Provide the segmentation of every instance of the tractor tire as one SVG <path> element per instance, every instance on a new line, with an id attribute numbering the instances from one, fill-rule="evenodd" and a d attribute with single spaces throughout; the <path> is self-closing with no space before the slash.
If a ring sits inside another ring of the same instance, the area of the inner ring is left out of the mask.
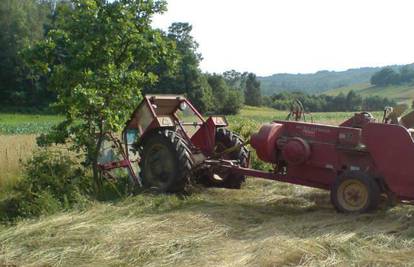
<path id="1" fill-rule="evenodd" d="M 248 167 L 248 156 L 249 158 L 248 150 L 243 144 L 243 140 L 237 135 L 229 130 L 225 128 L 218 128 L 216 132 L 216 143 L 215 152 L 218 153 L 223 151 L 226 149 L 239 145 L 242 146 L 237 150 L 232 152 L 225 156 L 224 159 L 231 160 L 237 160 L 239 165 L 243 167 Z M 231 189 L 240 189 L 242 185 L 245 181 L 245 176 L 240 174 L 229 174 L 222 180 L 216 180 L 211 178 L 203 178 L 202 182 L 205 186 L 212 187 L 219 187 Z"/>
<path id="2" fill-rule="evenodd" d="M 381 193 L 378 183 L 371 177 L 365 173 L 360 171 L 347 171 L 337 177 L 331 189 L 331 201 L 337 211 L 343 213 L 366 213 L 375 210 L 379 205 Z"/>
<path id="3" fill-rule="evenodd" d="M 188 182 L 191 169 L 193 164 L 190 156 L 191 152 L 188 148 L 183 138 L 174 131 L 166 129 L 160 129 L 147 138 L 143 143 L 142 150 L 141 159 L 139 163 L 140 173 L 144 187 L 150 188 L 160 193 L 175 193 L 184 191 L 185 187 Z"/>

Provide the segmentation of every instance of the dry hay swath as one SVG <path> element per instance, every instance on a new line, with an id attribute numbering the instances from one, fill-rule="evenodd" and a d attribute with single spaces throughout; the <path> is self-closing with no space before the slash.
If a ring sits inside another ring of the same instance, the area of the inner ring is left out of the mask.
<path id="1" fill-rule="evenodd" d="M 407 206 L 401 206 L 388 210 L 384 209 L 372 214 L 358 215 L 338 215 L 329 204 L 329 195 L 322 191 L 277 183 L 250 179 L 246 188 L 239 190 L 210 189 L 185 197 L 170 195 L 139 195 L 115 204 L 107 203 L 95 203 L 87 211 L 65 213 L 30 221 L 26 221 L 0 231 L 0 263 L 11 263 L 21 265 L 106 265 L 163 266 L 349 266 L 404 266 L 413 264 L 414 254 L 414 226 L 412 216 L 414 209 Z"/>

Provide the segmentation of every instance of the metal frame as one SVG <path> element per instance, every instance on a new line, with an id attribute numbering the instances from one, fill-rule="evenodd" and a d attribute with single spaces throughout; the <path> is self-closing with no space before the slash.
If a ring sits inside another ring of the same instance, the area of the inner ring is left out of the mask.
<path id="1" fill-rule="evenodd" d="M 129 172 L 132 179 L 135 184 L 141 187 L 142 183 L 141 179 L 135 172 L 131 164 L 140 160 L 132 161 L 129 159 L 128 150 L 124 150 L 122 142 L 111 133 L 107 132 L 105 135 L 113 144 L 114 148 L 116 148 L 123 159 L 119 161 L 112 161 L 102 164 L 98 163 L 98 167 L 101 172 L 104 178 L 112 180 L 117 180 L 110 172 L 111 170 L 119 168 L 126 168 Z"/>

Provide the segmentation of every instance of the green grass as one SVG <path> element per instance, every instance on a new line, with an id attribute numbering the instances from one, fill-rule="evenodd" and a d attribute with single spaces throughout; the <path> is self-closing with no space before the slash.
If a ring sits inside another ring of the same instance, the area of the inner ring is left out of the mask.
<path id="1" fill-rule="evenodd" d="M 53 115 L 38 115 L 16 114 L 8 114 L 0 113 L 0 135 L 33 134 L 38 134 L 47 132 L 51 127 L 56 125 L 63 120 L 63 116 Z M 269 122 L 273 120 L 284 120 L 289 113 L 286 111 L 279 111 L 274 109 L 262 107 L 251 107 L 247 106 L 242 109 L 238 115 L 226 116 L 230 124 L 235 123 L 239 123 L 244 120 L 252 121 L 259 124 Z M 332 112 L 330 113 L 313 113 L 312 117 L 315 122 L 337 124 L 352 116 L 353 112 Z M 308 121 L 311 121 L 311 116 L 307 116 Z"/>
<path id="2" fill-rule="evenodd" d="M 238 115 L 227 116 L 230 126 L 234 123 L 243 123 L 246 121 L 257 124 L 267 123 L 273 120 L 285 120 L 289 112 L 285 111 L 281 111 L 270 108 L 262 107 L 257 107 L 245 106 Z M 306 116 L 307 121 L 309 122 L 313 119 L 314 122 L 319 123 L 324 123 L 329 124 L 336 125 L 344 121 L 352 116 L 356 112 L 315 112 L 317 113 L 312 113 Z M 376 118 L 381 119 L 382 112 L 373 112 L 373 114 Z"/>
<path id="3" fill-rule="evenodd" d="M 372 87 L 373 86 L 369 83 L 358 83 L 360 84 L 355 84 L 348 86 L 341 87 L 332 89 L 325 92 L 323 93 L 325 94 L 335 96 L 341 93 L 347 94 L 348 92 L 352 90 L 356 92 L 358 92 L 364 89 Z"/>
<path id="4" fill-rule="evenodd" d="M 12 114 L 8 114 L 0 113 L 0 134 L 35 134 L 47 132 L 52 126 L 56 125 L 63 120 L 63 117 L 55 115 L 40 115 Z"/>
<path id="5" fill-rule="evenodd" d="M 399 102 L 409 103 L 410 105 L 414 97 L 414 85 L 395 85 L 383 87 L 379 87 L 373 86 L 368 83 L 364 84 L 358 84 L 348 87 L 343 87 L 330 90 L 324 93 L 330 95 L 338 95 L 340 92 L 345 94 L 352 90 L 356 92 L 365 97 L 370 96 L 376 95 L 381 97 L 385 97 L 394 99 Z"/>

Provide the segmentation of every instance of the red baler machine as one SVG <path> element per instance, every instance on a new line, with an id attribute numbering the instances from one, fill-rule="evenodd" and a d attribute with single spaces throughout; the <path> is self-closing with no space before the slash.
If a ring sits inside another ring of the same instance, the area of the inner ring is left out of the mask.
<path id="1" fill-rule="evenodd" d="M 414 169 L 409 168 L 414 162 L 414 143 L 412 137 L 414 121 L 414 113 L 412 112 L 401 118 L 397 118 L 391 114 L 385 114 L 382 123 L 377 123 L 370 113 L 361 112 L 338 126 L 334 126 L 296 121 L 276 121 L 262 126 L 259 131 L 251 136 L 250 142 L 260 159 L 277 166 L 273 172 L 266 172 L 233 166 L 226 166 L 234 172 L 241 172 L 247 175 L 329 190 L 331 191 L 331 201 L 338 211 L 345 212 L 364 212 L 375 209 L 379 203 L 381 195 L 386 196 L 392 202 L 398 201 L 407 202 L 414 200 Z"/>

